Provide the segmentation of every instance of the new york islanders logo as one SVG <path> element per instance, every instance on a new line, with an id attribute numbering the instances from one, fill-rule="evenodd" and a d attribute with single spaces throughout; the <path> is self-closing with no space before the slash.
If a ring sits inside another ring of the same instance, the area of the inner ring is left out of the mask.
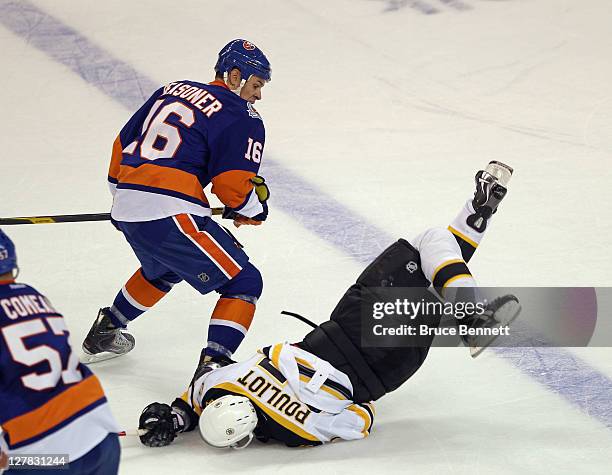
<path id="1" fill-rule="evenodd" d="M 256 109 L 255 109 L 251 103 L 247 103 L 247 110 L 248 114 L 251 118 L 262 119 L 260 115 Z"/>
<path id="2" fill-rule="evenodd" d="M 255 45 L 248 41 L 243 41 L 243 47 L 245 50 L 252 51 L 256 49 Z"/>

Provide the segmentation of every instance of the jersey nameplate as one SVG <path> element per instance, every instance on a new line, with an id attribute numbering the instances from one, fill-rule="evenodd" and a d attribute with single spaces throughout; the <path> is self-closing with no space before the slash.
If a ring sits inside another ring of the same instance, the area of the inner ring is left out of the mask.
<path id="1" fill-rule="evenodd" d="M 296 421 L 300 424 L 303 424 L 311 413 L 311 410 L 304 404 L 295 398 L 284 392 L 282 388 L 274 382 L 263 376 L 255 374 L 254 370 L 250 370 L 247 374 L 238 379 L 237 382 L 245 388 L 251 394 L 256 397 L 264 403 Z"/>
<path id="2" fill-rule="evenodd" d="M 214 114 L 223 108 L 223 104 L 214 96 L 209 92 L 201 88 L 180 82 L 176 83 L 172 82 L 165 86 L 163 90 L 163 95 L 176 96 L 189 102 L 203 113 L 209 118 Z"/>

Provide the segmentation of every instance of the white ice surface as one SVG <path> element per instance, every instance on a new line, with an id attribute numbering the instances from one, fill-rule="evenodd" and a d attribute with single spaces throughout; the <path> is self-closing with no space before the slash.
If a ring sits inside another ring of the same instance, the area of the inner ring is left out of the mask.
<path id="1" fill-rule="evenodd" d="M 492 158 L 512 164 L 516 170 L 506 202 L 470 267 L 481 283 L 491 285 L 612 285 L 612 199 L 610 160 L 612 152 L 612 54 L 611 5 L 607 0 L 550 0 L 419 2 L 437 6 L 439 14 L 423 15 L 412 1 L 336 0 L 332 1 L 162 2 L 38 0 L 37 5 L 159 84 L 185 78 L 209 81 L 216 51 L 232 37 L 246 37 L 265 50 L 273 65 L 273 81 L 264 88 L 260 109 L 267 127 L 266 155 L 311 182 L 345 206 L 393 236 L 412 236 L 427 226 L 447 224 L 472 190 L 472 175 Z M 612 432 L 595 418 L 581 411 L 489 351 L 473 362 L 464 349 L 433 349 L 423 368 L 406 385 L 379 401 L 374 431 L 368 440 L 303 450 L 256 444 L 241 453 L 210 450 L 192 433 L 166 449 L 146 449 L 133 437 L 123 440 L 122 474 L 261 472 L 334 473 L 610 473 Z M 3 216 L 106 211 L 111 203 L 105 182 L 111 143 L 131 112 L 0 25 L 3 66 L 0 81 L 2 165 L 0 176 Z M 275 210 L 272 182 L 271 218 L 265 225 L 236 232 L 264 276 L 265 288 L 252 329 L 236 356 L 244 357 L 263 344 L 300 338 L 307 330 L 301 323 L 278 316 L 280 309 L 295 310 L 322 322 L 362 265 L 301 225 L 295 216 Z M 23 279 L 45 293 L 67 318 L 75 345 L 82 341 L 99 307 L 107 305 L 138 265 L 123 237 L 106 223 L 7 227 L 18 247 Z M 131 355 L 96 366 L 117 419 L 125 429 L 135 429 L 140 411 L 151 400 L 170 401 L 182 391 L 192 372 L 216 297 L 202 297 L 184 284 L 131 326 L 138 343 Z M 612 378 L 612 352 L 606 348 L 574 351 L 595 368 Z"/>

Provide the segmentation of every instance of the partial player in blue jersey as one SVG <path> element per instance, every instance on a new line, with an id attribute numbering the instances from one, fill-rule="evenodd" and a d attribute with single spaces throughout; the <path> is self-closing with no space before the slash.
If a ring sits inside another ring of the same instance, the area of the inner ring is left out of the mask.
<path id="1" fill-rule="evenodd" d="M 4 441 L 7 445 L 10 458 L 14 465 L 34 465 L 31 472 L 20 466 L 18 471 L 10 469 L 7 473 L 48 473 L 41 465 L 58 464 L 64 466 L 61 473 L 92 475 L 117 474 L 120 452 L 117 425 L 112 415 L 103 390 L 96 376 L 85 366 L 80 364 L 68 341 L 69 333 L 62 315 L 57 312 L 47 298 L 30 286 L 15 282 L 18 267 L 15 248 L 11 240 L 0 229 L 0 424 Z M 64 468 L 69 461 L 69 469 Z"/>
<path id="2" fill-rule="evenodd" d="M 211 219 L 211 210 L 203 189 L 208 185 L 225 206 L 224 217 L 233 220 L 235 225 L 259 225 L 267 219 L 269 191 L 264 179 L 258 174 L 265 143 L 264 124 L 254 105 L 262 96 L 262 88 L 271 78 L 270 64 L 263 52 L 250 42 L 239 39 L 228 43 L 220 52 L 215 68 L 215 80 L 208 84 L 187 80 L 172 82 L 156 91 L 125 125 L 114 143 L 108 179 L 113 198 L 112 217 L 115 225 L 124 235 L 142 265 L 121 289 L 110 307 L 102 308 L 83 344 L 85 362 L 93 362 L 125 354 L 134 348 L 135 338 L 126 331 L 128 324 L 154 305 L 176 284 L 184 280 L 203 295 L 215 290 L 220 296 L 209 322 L 207 344 L 202 353 L 202 359 L 230 358 L 245 337 L 254 316 L 255 307 L 263 288 L 262 277 L 240 245 L 228 231 Z"/>

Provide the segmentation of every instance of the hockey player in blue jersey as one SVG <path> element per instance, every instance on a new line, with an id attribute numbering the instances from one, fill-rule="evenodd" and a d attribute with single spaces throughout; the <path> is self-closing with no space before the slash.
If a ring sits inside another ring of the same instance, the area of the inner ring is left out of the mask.
<path id="1" fill-rule="evenodd" d="M 263 286 L 261 275 L 237 241 L 211 218 L 211 210 L 203 188 L 212 183 L 212 191 L 225 206 L 224 217 L 233 220 L 235 225 L 259 225 L 267 219 L 269 191 L 264 179 L 258 174 L 265 143 L 264 124 L 254 105 L 262 96 L 262 88 L 271 78 L 270 63 L 261 50 L 247 40 L 237 39 L 226 45 L 220 52 L 215 68 L 215 80 L 207 84 L 186 80 L 172 82 L 156 91 L 125 125 L 114 143 L 108 179 L 113 196 L 112 217 L 116 226 L 124 235 L 142 265 L 121 289 L 110 307 L 102 308 L 83 344 L 86 362 L 92 362 L 125 354 L 134 348 L 135 338 L 126 331 L 128 324 L 154 305 L 169 292 L 172 286 L 184 280 L 203 295 L 215 291 L 220 295 L 209 324 L 206 348 L 202 352 L 202 358 L 229 358 L 240 344 L 249 329 Z"/>
<path id="2" fill-rule="evenodd" d="M 48 299 L 30 286 L 15 282 L 18 268 L 15 248 L 11 240 L 0 229 L 0 426 L 12 460 L 20 462 L 19 470 L 10 470 L 5 473 L 56 473 L 56 469 L 62 469 L 60 473 L 90 475 L 109 475 L 117 473 L 120 453 L 116 424 L 99 381 L 86 366 L 80 364 L 68 341 L 68 331 L 63 317 L 53 308 Z M 49 472 L 40 465 L 41 461 L 63 465 Z M 31 471 L 22 466 L 29 464 L 34 466 Z M 27 456 L 38 456 L 29 462 Z M 68 458 L 55 457 L 64 454 Z"/>

